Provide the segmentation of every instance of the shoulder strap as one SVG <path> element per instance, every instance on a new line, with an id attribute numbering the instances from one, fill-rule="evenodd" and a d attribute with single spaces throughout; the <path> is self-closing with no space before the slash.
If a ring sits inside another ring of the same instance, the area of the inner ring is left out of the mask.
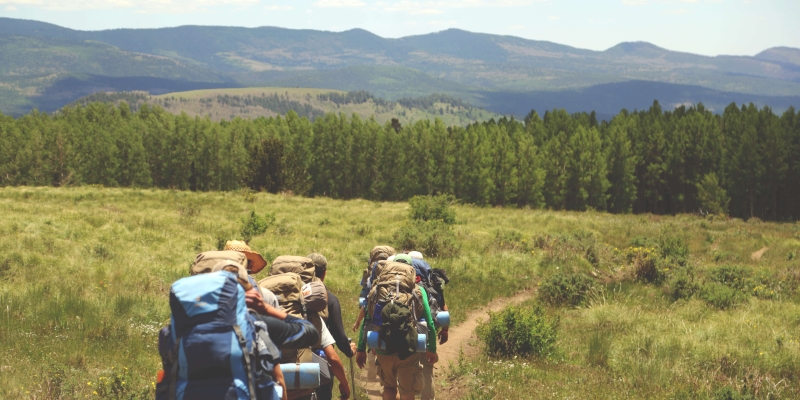
<path id="1" fill-rule="evenodd" d="M 254 376 L 252 372 L 252 368 L 249 353 L 247 349 L 247 341 L 238 325 L 232 325 L 233 329 L 237 336 L 242 351 L 245 364 L 245 371 L 247 376 L 250 399 L 252 400 L 256 400 L 256 394 L 254 384 Z"/>
<path id="2" fill-rule="evenodd" d="M 179 358 L 178 353 L 181 339 L 180 335 L 176 340 L 172 353 L 169 353 L 173 363 L 171 371 L 171 377 L 169 395 L 170 400 L 176 400 L 177 381 L 178 371 Z"/>

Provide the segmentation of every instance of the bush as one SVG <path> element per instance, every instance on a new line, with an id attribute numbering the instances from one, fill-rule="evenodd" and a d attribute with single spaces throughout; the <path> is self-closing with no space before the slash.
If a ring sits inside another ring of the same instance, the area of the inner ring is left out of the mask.
<path id="1" fill-rule="evenodd" d="M 578 306 L 584 303 L 588 294 L 594 286 L 594 280 L 581 274 L 572 274 L 556 273 L 541 285 L 539 289 L 539 298 L 548 303 L 554 305 L 561 305 Z"/>
<path id="2" fill-rule="evenodd" d="M 478 337 L 485 345 L 485 350 L 489 355 L 504 357 L 534 355 L 540 357 L 547 357 L 554 351 L 559 321 L 558 318 L 550 319 L 545 316 L 543 308 L 537 304 L 532 307 L 510 306 L 502 311 L 489 313 L 489 321 L 481 324 L 477 330 Z"/>
<path id="3" fill-rule="evenodd" d="M 709 276 L 712 281 L 725 285 L 729 287 L 743 291 L 747 291 L 752 284 L 751 275 L 751 271 L 747 268 L 740 266 L 733 266 L 728 265 L 715 268 L 709 270 Z"/>
<path id="4" fill-rule="evenodd" d="M 713 399 L 716 400 L 749 400 L 754 398 L 748 394 L 743 394 L 739 392 L 729 385 L 727 385 L 714 392 Z"/>
<path id="5" fill-rule="evenodd" d="M 409 201 L 410 208 L 409 217 L 411 220 L 432 221 L 440 221 L 446 224 L 455 224 L 455 211 L 451 208 L 451 204 L 455 199 L 450 195 L 440 195 L 438 196 L 414 196 Z"/>
<path id="6" fill-rule="evenodd" d="M 658 239 L 658 246 L 662 257 L 670 262 L 681 266 L 685 266 L 688 260 L 689 250 L 684 237 L 678 234 L 671 233 L 675 230 L 673 227 L 665 227 L 662 231 Z"/>
<path id="7" fill-rule="evenodd" d="M 244 242 L 249 243 L 252 238 L 265 233 L 269 226 L 275 223 L 275 217 L 274 213 L 267 213 L 263 218 L 257 215 L 255 211 L 251 211 L 249 218 L 243 219 L 241 228 L 240 229 L 240 233 Z"/>
<path id="8" fill-rule="evenodd" d="M 459 249 L 456 238 L 449 225 L 441 221 L 410 221 L 403 225 L 394 235 L 395 248 L 409 250 L 414 249 L 432 257 L 452 257 L 458 254 Z"/>
<path id="9" fill-rule="evenodd" d="M 731 309 L 747 300 L 747 295 L 741 291 L 717 282 L 712 282 L 704 285 L 702 289 L 702 298 L 709 304 L 721 310 Z"/>
<path id="10" fill-rule="evenodd" d="M 676 301 L 680 299 L 688 299 L 699 293 L 701 288 L 699 284 L 694 281 L 694 276 L 688 271 L 682 270 L 677 272 L 668 283 L 668 292 L 673 300 Z"/>
<path id="11" fill-rule="evenodd" d="M 654 255 L 656 249 L 650 248 L 635 247 L 626 249 L 626 258 L 631 265 L 634 279 L 638 281 L 656 284 L 661 284 L 666 277 L 666 273 L 669 269 L 669 264 L 664 262 L 664 260 Z"/>

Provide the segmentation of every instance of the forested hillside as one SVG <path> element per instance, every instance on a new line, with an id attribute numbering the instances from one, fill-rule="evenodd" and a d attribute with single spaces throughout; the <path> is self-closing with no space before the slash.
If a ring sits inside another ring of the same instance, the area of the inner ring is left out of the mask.
<path id="1" fill-rule="evenodd" d="M 248 119 L 286 115 L 291 110 L 299 116 L 314 120 L 329 112 L 350 114 L 357 114 L 365 119 L 373 117 L 380 123 L 396 120 L 403 124 L 419 120 L 439 118 L 447 125 L 463 125 L 500 117 L 500 115 L 475 107 L 460 99 L 441 94 L 412 98 L 402 98 L 392 101 L 377 97 L 366 91 L 343 92 L 324 89 L 273 87 L 252 87 L 186 91 L 155 96 L 142 92 L 100 92 L 77 100 L 68 106 L 85 105 L 94 102 L 103 102 L 115 104 L 125 101 L 133 111 L 146 104 L 159 106 L 174 114 L 186 113 L 191 117 L 208 117 L 215 121 L 228 120 L 239 117 Z"/>
<path id="2" fill-rule="evenodd" d="M 283 117 L 214 122 L 210 119 L 171 114 L 159 107 L 144 105 L 135 113 L 124 103 L 118 106 L 91 102 L 86 107 L 66 108 L 55 116 L 35 112 L 20 118 L 4 117 L 0 120 L 0 185 L 62 185 L 95 184 L 110 186 L 160 187 L 187 190 L 230 190 L 242 188 L 348 199 L 403 200 L 419 194 L 449 193 L 464 202 L 486 205 L 545 207 L 555 209 L 666 214 L 702 211 L 773 220 L 797 220 L 800 212 L 800 116 L 793 108 L 778 116 L 768 108 L 732 104 L 719 116 L 701 106 L 664 111 L 656 102 L 647 111 L 621 113 L 608 122 L 599 122 L 593 113 L 569 114 L 563 110 L 529 114 L 523 121 L 505 118 L 463 127 L 448 127 L 440 120 L 422 120 L 405 126 L 331 113 L 311 121 L 292 112 Z"/>
<path id="3" fill-rule="evenodd" d="M 197 89 L 264 86 L 322 88 L 349 91 L 365 90 L 390 100 L 444 93 L 501 114 L 522 117 L 530 109 L 566 108 L 569 112 L 594 111 L 603 116 L 611 116 L 623 109 L 646 109 L 654 98 L 671 107 L 702 103 L 717 114 L 730 102 L 767 105 L 780 112 L 800 102 L 800 48 L 770 48 L 755 56 L 703 56 L 664 49 L 649 43 L 623 42 L 604 51 L 592 51 L 549 42 L 470 32 L 456 29 L 396 39 L 383 38 L 361 29 L 338 32 L 260 27 L 185 26 L 159 29 L 119 29 L 99 31 L 78 31 L 40 22 L 0 18 L 0 84 L 0 112 L 19 116 L 35 108 L 51 112 L 83 96 L 102 91 L 147 91 L 153 94 Z"/>

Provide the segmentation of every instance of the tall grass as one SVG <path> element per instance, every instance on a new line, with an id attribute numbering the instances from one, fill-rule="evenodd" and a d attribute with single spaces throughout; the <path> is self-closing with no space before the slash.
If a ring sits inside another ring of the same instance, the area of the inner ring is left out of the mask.
<path id="1" fill-rule="evenodd" d="M 800 225 L 701 219 L 693 216 L 661 217 L 488 208 L 455 205 L 456 223 L 451 229 L 460 250 L 453 258 L 429 258 L 435 268 L 445 268 L 452 280 L 445 290 L 455 324 L 469 312 L 498 297 L 533 288 L 556 273 L 582 274 L 595 280 L 594 288 L 579 308 L 549 307 L 546 312 L 561 319 L 555 353 L 548 359 L 497 360 L 484 357 L 467 362 L 462 374 L 479 398 L 527 398 L 533 389 L 547 397 L 599 398 L 616 397 L 640 398 L 707 397 L 726 386 L 762 397 L 768 392 L 786 398 L 798 395 L 800 310 L 797 293 L 799 259 L 787 256 L 800 247 Z M 92 188 L 0 188 L 0 398 L 125 398 L 152 397 L 152 382 L 159 367 L 155 332 L 167 322 L 169 284 L 188 274 L 188 266 L 198 251 L 217 249 L 220 241 L 240 238 L 243 221 L 252 215 L 275 215 L 263 234 L 255 234 L 249 244 L 268 259 L 284 254 L 323 253 L 329 261 L 327 285 L 341 299 L 345 321 L 355 320 L 359 280 L 372 245 L 393 244 L 394 234 L 407 222 L 408 204 L 307 198 L 246 192 L 191 193 L 182 191 Z M 633 238 L 648 238 L 655 249 L 665 227 L 685 233 L 687 260 L 699 285 L 717 284 L 709 270 L 731 264 L 754 270 L 744 302 L 724 311 L 696 295 L 675 300 L 668 288 L 675 271 L 687 268 L 675 262 L 660 283 L 633 280 L 626 252 Z M 758 284 L 776 291 L 775 297 L 753 295 Z M 750 253 L 765 246 L 769 248 L 758 261 L 750 259 Z M 600 339 L 594 345 L 590 340 L 595 331 Z"/>

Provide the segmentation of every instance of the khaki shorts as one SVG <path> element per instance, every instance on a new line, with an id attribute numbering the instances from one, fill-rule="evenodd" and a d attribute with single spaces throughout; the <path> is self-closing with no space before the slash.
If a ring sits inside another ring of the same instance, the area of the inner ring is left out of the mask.
<path id="1" fill-rule="evenodd" d="M 420 354 L 416 353 L 405 360 L 400 360 L 397 355 L 377 355 L 377 372 L 383 386 L 393 388 L 398 388 L 400 396 L 416 395 L 420 393 L 424 383 L 422 367 L 419 361 Z"/>

